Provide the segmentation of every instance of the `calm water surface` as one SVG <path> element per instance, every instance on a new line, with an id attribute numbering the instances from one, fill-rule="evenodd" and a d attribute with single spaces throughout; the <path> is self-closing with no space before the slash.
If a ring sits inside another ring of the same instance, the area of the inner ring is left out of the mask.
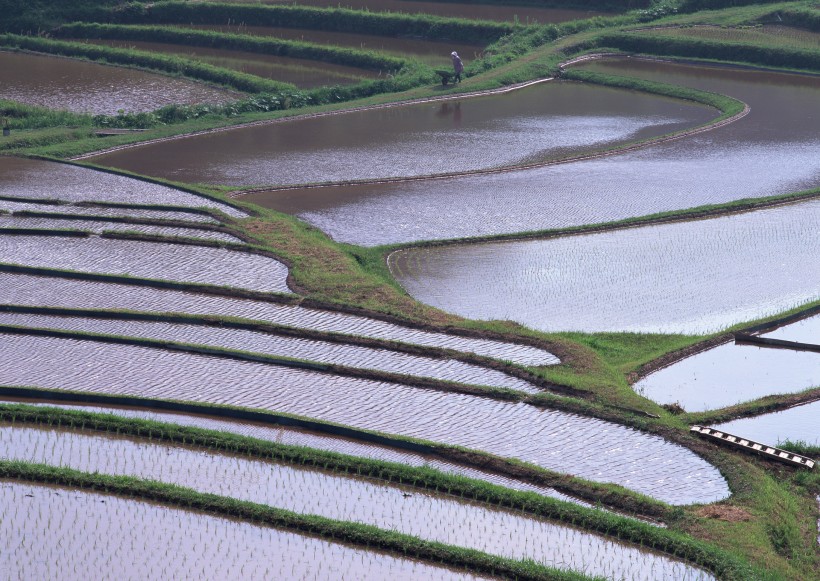
<path id="1" fill-rule="evenodd" d="M 772 445 L 776 445 L 786 440 L 795 441 L 802 441 L 812 445 L 820 445 L 820 401 L 794 407 L 780 412 L 736 420 L 713 426 L 721 430 Z"/>
<path id="2" fill-rule="evenodd" d="M 184 182 L 203 182 L 235 185 L 286 184 L 437 174 L 512 165 L 574 154 L 635 139 L 654 136 L 703 123 L 714 116 L 713 110 L 672 100 L 579 83 L 554 81 L 499 95 L 449 101 L 383 108 L 244 128 L 132 148 L 93 158 L 98 163 Z M 346 191 L 334 188 L 309 191 L 271 192 L 250 196 L 243 199 L 292 213 L 331 208 L 348 203 Z M 349 190 L 368 199 L 368 187 Z M 378 231 L 384 227 L 380 224 L 372 225 Z M 373 213 L 380 223 L 384 217 Z"/>
<path id="3" fill-rule="evenodd" d="M 289 192 L 280 209 L 288 209 L 342 242 L 370 245 L 507 233 L 580 225 L 749 198 L 786 193 L 820 187 L 820 77 L 627 60 L 594 64 L 586 68 L 603 72 L 645 78 L 708 90 L 736 97 L 752 106 L 748 116 L 720 129 L 625 154 L 548 167 L 497 174 L 413 182 Z M 590 103 L 590 112 L 599 109 L 600 99 Z M 260 195 L 248 199 L 260 203 L 269 196 Z M 492 150 L 489 139 L 481 148 Z"/>
<path id="4" fill-rule="evenodd" d="M 107 66 L 78 60 L 40 55 L 0 52 L 0 69 L 3 73 L 2 97 L 28 104 L 83 113 L 116 115 L 119 110 L 130 112 L 152 111 L 168 104 L 221 103 L 238 99 L 237 94 L 195 82 L 123 67 Z"/>
<path id="5" fill-rule="evenodd" d="M 416 562 L 251 524 L 129 499 L 75 490 L 13 482 L 0 482 L 0 496 L 5 518 L 0 521 L 0 542 L 5 549 L 0 556 L 0 567 L 7 579 L 89 579 L 89 570 L 106 579 L 199 579 L 213 581 L 274 578 L 311 579 L 329 578 L 413 580 L 423 578 L 472 580 L 476 577 Z"/>
<path id="6" fill-rule="evenodd" d="M 392 273 L 414 298 L 443 310 L 476 319 L 510 319 L 539 330 L 600 332 L 617 331 L 703 334 L 776 313 L 820 298 L 820 271 L 816 260 L 820 252 L 820 200 L 814 200 L 787 206 L 710 219 L 543 240 L 420 248 L 395 252 L 388 257 Z"/>

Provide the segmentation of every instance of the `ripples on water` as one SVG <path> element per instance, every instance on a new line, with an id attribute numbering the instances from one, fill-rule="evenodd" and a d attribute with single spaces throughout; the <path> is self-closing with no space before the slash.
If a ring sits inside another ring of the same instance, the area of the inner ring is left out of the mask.
<path id="1" fill-rule="evenodd" d="M 455 573 L 449 570 L 265 527 L 114 496 L 21 483 L 0 483 L 0 497 L 5 517 L 0 522 L 0 537 L 5 548 L 0 557 L 0 570 L 20 579 L 86 578 L 91 570 L 102 578 L 191 579 L 207 580 L 284 578 L 419 579 L 476 579 L 475 576 Z"/>
<path id="2" fill-rule="evenodd" d="M 288 293 L 287 278 L 288 270 L 285 265 L 269 257 L 227 249 L 177 244 L 110 239 L 96 237 L 80 238 L 28 235 L 0 235 L 0 261 L 29 266 L 132 276 L 138 278 L 160 279 L 246 288 L 258 291 Z"/>
<path id="3" fill-rule="evenodd" d="M 816 264 L 820 249 L 820 201 L 815 201 L 706 220 L 651 226 L 545 240 L 419 248 L 392 253 L 389 262 L 393 274 L 413 298 L 446 311 L 473 319 L 510 319 L 539 330 L 600 332 L 615 331 L 704 334 L 783 311 L 820 297 Z"/>
<path id="4" fill-rule="evenodd" d="M 334 332 L 463 351 L 514 362 L 523 365 L 550 365 L 560 363 L 555 356 L 539 348 L 492 340 L 471 338 L 415 329 L 391 323 L 343 313 L 241 299 L 127 285 L 34 276 L 0 272 L 0 303 L 38 306 L 56 306 L 72 308 L 123 309 L 139 311 L 180 312 L 191 314 L 209 314 L 247 318 L 276 324 L 329 332 Z"/>
<path id="5" fill-rule="evenodd" d="M 410 493 L 398 487 L 310 470 L 181 448 L 77 433 L 5 426 L 0 428 L 4 459 L 63 466 L 87 472 L 130 476 L 169 483 L 200 491 L 337 520 L 358 522 L 431 540 L 470 548 L 515 559 L 531 559 L 543 564 L 584 571 L 587 575 L 604 575 L 608 577 L 651 580 L 663 577 L 678 579 L 710 578 L 702 572 L 681 563 L 588 533 L 510 512 L 495 510 L 413 489 Z"/>
<path id="6" fill-rule="evenodd" d="M 193 222 L 218 223 L 217 220 L 207 215 L 190 212 L 167 210 L 155 210 L 123 208 L 74 206 L 67 203 L 56 205 L 33 202 L 24 202 L 5 200 L 0 199 L 0 210 L 11 212 L 34 212 L 68 214 L 80 217 L 127 217 L 137 219 L 143 218 L 172 220 Z"/>
<path id="7" fill-rule="evenodd" d="M 730 492 L 719 471 L 691 452 L 657 437 L 614 424 L 557 411 L 463 395 L 418 389 L 396 384 L 340 377 L 301 370 L 123 345 L 104 345 L 90 341 L 6 335 L 0 357 L 0 384 L 33 386 L 245 406 L 305 416 L 351 426 L 462 446 L 539 464 L 544 467 L 601 482 L 613 482 L 671 504 L 704 503 L 726 498 Z"/>

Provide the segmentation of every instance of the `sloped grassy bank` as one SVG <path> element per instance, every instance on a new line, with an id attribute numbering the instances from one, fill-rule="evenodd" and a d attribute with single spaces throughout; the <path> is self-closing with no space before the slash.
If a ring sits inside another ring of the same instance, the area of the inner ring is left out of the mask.
<path id="1" fill-rule="evenodd" d="M 606 512 L 593 510 L 543 497 L 533 493 L 518 492 L 481 482 L 443 474 L 433 470 L 342 456 L 338 454 L 275 444 L 232 435 L 139 420 L 129 420 L 96 414 L 63 410 L 32 408 L 28 406 L 0 406 L 0 417 L 7 421 L 93 430 L 198 446 L 259 458 L 326 469 L 346 474 L 374 476 L 379 479 L 466 498 L 505 508 L 511 508 L 598 532 L 651 549 L 664 552 L 706 568 L 727 579 L 746 578 L 755 572 L 749 565 L 731 555 L 685 535 Z M 45 480 L 55 483 L 69 483 L 62 478 L 73 472 L 52 469 Z M 234 515 L 248 518 L 241 513 Z M 5 463 L 10 472 L 10 463 Z"/>

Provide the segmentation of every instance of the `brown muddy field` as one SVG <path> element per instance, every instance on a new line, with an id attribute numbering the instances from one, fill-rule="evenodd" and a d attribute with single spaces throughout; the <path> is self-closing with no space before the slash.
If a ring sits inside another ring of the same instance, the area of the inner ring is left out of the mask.
<path id="1" fill-rule="evenodd" d="M 216 66 L 295 85 L 300 88 L 308 89 L 328 85 L 350 84 L 379 76 L 379 72 L 313 60 L 268 55 L 257 53 L 141 41 L 80 40 L 73 39 L 77 41 L 122 48 L 132 48 L 137 50 L 182 56 L 190 58 Z"/>
<path id="2" fill-rule="evenodd" d="M 92 63 L 79 60 L 41 55 L 14 53 L 0 51 L 0 67 L 3 77 L 2 97 L 28 104 L 83 113 L 116 115 L 119 110 L 130 112 L 152 111 L 169 104 L 220 103 L 236 100 L 237 94 L 203 84 L 133 69 Z"/>
<path id="3" fill-rule="evenodd" d="M 177 181 L 238 186 L 271 185 L 438 174 L 538 162 L 547 158 L 571 156 L 631 140 L 652 137 L 704 123 L 715 116 L 714 110 L 664 98 L 579 83 L 553 81 L 502 94 L 374 109 L 249 127 L 140 146 L 90 158 L 95 163 Z M 242 199 L 291 213 L 328 210 L 371 198 L 370 186 L 345 189 L 297 190 L 250 195 Z M 408 183 L 395 186 L 399 192 L 414 187 Z M 413 209 L 395 208 L 396 218 Z M 436 189 L 435 182 L 424 186 Z"/>

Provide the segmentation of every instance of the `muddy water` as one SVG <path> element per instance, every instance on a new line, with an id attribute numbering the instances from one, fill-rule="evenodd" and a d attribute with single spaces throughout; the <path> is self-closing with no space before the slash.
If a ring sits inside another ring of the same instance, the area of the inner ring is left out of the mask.
<path id="1" fill-rule="evenodd" d="M 294 327 L 347 334 L 475 353 L 524 365 L 551 365 L 559 363 L 558 359 L 547 351 L 533 347 L 493 340 L 470 338 L 429 331 L 425 331 L 364 317 L 328 311 L 241 299 L 126 285 L 33 276 L 0 272 L 0 303 L 36 306 L 57 306 L 73 308 L 124 309 L 139 311 L 178 312 L 193 314 L 207 314 L 238 317 Z"/>
<path id="2" fill-rule="evenodd" d="M 280 336 L 259 332 L 206 326 L 119 320 L 113 320 L 6 313 L 0 313 L 0 324 L 31 327 L 54 328 L 104 334 L 146 338 L 204 345 L 292 358 L 382 371 L 405 375 L 428 377 L 440 380 L 513 389 L 536 394 L 541 391 L 532 384 L 501 372 L 452 360 L 416 356 L 394 351 L 292 337 Z"/>
<path id="3" fill-rule="evenodd" d="M 125 231 L 172 237 L 179 237 L 196 238 L 234 243 L 242 243 L 242 240 L 232 235 L 220 232 L 190 228 L 124 223 L 99 220 L 100 221 L 55 218 L 27 217 L 0 215 L 0 229 L 7 228 L 15 228 L 49 230 L 76 230 L 97 233 L 101 233 L 105 231 Z"/>
<path id="4" fill-rule="evenodd" d="M 24 403 L 28 405 L 44 406 L 106 414 L 128 418 L 136 418 L 231 433 L 288 445 L 294 445 L 341 453 L 348 455 L 404 464 L 412 466 L 429 466 L 444 472 L 458 475 L 521 491 L 531 492 L 592 508 L 590 503 L 562 494 L 551 488 L 534 485 L 493 473 L 448 462 L 435 457 L 318 433 L 310 432 L 283 426 L 272 427 L 260 424 L 214 419 L 202 416 L 116 408 L 87 406 L 82 404 L 70 405 L 51 403 L 44 404 L 30 401 L 23 402 L 0 400 L 0 404 Z"/>
<path id="5" fill-rule="evenodd" d="M 123 176 L 67 164 L 37 160 L 8 157 L 1 157 L 0 162 L 0 196 L 4 196 L 37 200 L 62 200 L 68 202 L 88 202 L 92 201 L 137 204 L 154 204 L 213 208 L 235 217 L 244 217 L 245 213 L 211 199 L 168 187 Z"/>
<path id="6" fill-rule="evenodd" d="M 312 88 L 328 85 L 341 85 L 359 82 L 366 78 L 374 78 L 379 76 L 379 72 L 353 67 L 312 60 L 269 55 L 251 52 L 229 50 L 140 41 L 131 41 L 90 40 L 85 42 L 123 48 L 132 48 L 137 50 L 182 56 L 216 66 L 295 85 L 301 88 Z"/>
<path id="7" fill-rule="evenodd" d="M 588 68 L 603 72 L 647 78 L 709 90 L 738 98 L 751 105 L 751 112 L 741 120 L 717 130 L 622 155 L 543 168 L 491 175 L 416 182 L 288 192 L 288 209 L 340 241 L 368 245 L 507 233 L 587 224 L 735 200 L 793 192 L 820 186 L 820 117 L 817 113 L 820 96 L 820 78 L 763 72 L 634 61 L 606 62 Z M 601 106 L 597 100 L 591 110 Z M 257 195 L 252 201 L 262 203 Z"/>
<path id="8" fill-rule="evenodd" d="M 286 280 L 289 271 L 284 264 L 268 257 L 232 250 L 191 245 L 109 239 L 93 236 L 86 238 L 73 238 L 58 236 L 19 235 L 0 236 L 0 262 L 31 266 L 107 274 L 128 275 L 134 277 L 239 287 L 258 291 L 290 293 Z"/>
<path id="9" fill-rule="evenodd" d="M 245 128 L 133 148 L 93 158 L 94 162 L 185 182 L 200 182 L 236 185 L 285 184 L 424 175 L 527 163 L 557 156 L 571 155 L 633 139 L 653 136 L 702 123 L 715 116 L 711 109 L 656 97 L 578 83 L 554 81 L 495 96 L 385 108 Z M 294 214 L 343 204 L 347 196 L 334 188 L 315 191 L 268 192 L 243 199 Z"/>
<path id="10" fill-rule="evenodd" d="M 679 403 L 689 412 L 719 408 L 769 395 L 795 392 L 814 387 L 820 387 L 820 353 L 761 347 L 753 345 L 730 342 L 692 356 L 647 376 L 635 384 L 636 391 L 659 403 Z M 818 342 L 820 335 L 820 315 L 763 335 L 764 337 L 795 341 Z M 820 423 L 815 421 L 813 428 L 820 436 Z"/>
<path id="11" fill-rule="evenodd" d="M 132 346 L 103 344 L 92 341 L 4 334 L 0 356 L 0 384 L 31 386 L 244 406 L 300 415 L 360 428 L 457 445 L 532 462 L 543 467 L 600 482 L 613 482 L 671 504 L 706 503 L 728 497 L 730 492 L 724 479 L 715 468 L 688 450 L 651 435 L 592 418 L 460 394 L 438 392 L 382 382 L 353 379 L 296 369 Z"/>
<path id="12" fill-rule="evenodd" d="M 215 224 L 217 220 L 209 216 L 192 212 L 165 210 L 134 209 L 124 208 L 92 206 L 93 207 L 70 205 L 64 202 L 58 205 L 48 204 L 36 201 L 26 202 L 0 199 L 0 211 L 13 212 L 31 212 L 56 213 L 81 217 L 126 217 L 138 219 L 143 218 L 195 222 L 201 222 Z"/>
<path id="13" fill-rule="evenodd" d="M 820 298 L 817 262 L 820 246 L 817 224 L 820 219 L 820 200 L 813 201 L 713 219 L 645 227 L 545 240 L 420 248 L 395 252 L 388 258 L 392 273 L 414 298 L 443 310 L 476 319 L 510 319 L 540 330 L 619 331 L 703 334 L 776 313 Z"/>
<path id="14" fill-rule="evenodd" d="M 6 518 L 0 520 L 0 541 L 6 549 L 0 557 L 0 568 L 8 579 L 88 578 L 89 569 L 98 578 L 113 579 L 117 578 L 230 580 L 276 578 L 306 579 L 337 578 L 410 580 L 423 578 L 472 579 L 476 577 L 408 560 L 345 546 L 292 533 L 131 499 L 82 491 L 15 482 L 0 482 L 0 498 Z"/>
<path id="15" fill-rule="evenodd" d="M 465 59 L 469 61 L 479 57 L 484 46 L 474 43 L 428 40 L 417 38 L 401 38 L 320 30 L 258 26 L 234 26 L 190 25 L 189 28 L 227 33 L 269 37 L 382 52 L 401 57 L 412 57 L 437 68 L 452 67 L 450 53 L 455 50 Z"/>
<path id="16" fill-rule="evenodd" d="M 369 481 L 207 452 L 79 433 L 6 426 L 0 428 L 4 459 L 63 466 L 89 472 L 131 476 L 174 484 L 200 491 L 337 520 L 358 522 L 431 540 L 474 549 L 515 559 L 531 559 L 543 564 L 610 578 L 655 579 L 662 577 L 679 579 L 712 578 L 703 572 L 667 558 L 565 526 L 511 512 L 495 510 L 449 498 Z M 523 540 L 512 544 L 510 539 Z"/>
<path id="17" fill-rule="evenodd" d="M 219 103 L 235 100 L 239 95 L 199 83 L 122 67 L 107 66 L 65 58 L 36 55 L 0 52 L 0 68 L 3 72 L 2 98 L 55 109 L 66 109 L 76 112 L 114 115 L 120 110 L 131 112 L 151 111 L 169 104 L 189 104 L 206 102 Z"/>
<path id="18" fill-rule="evenodd" d="M 820 445 L 820 402 L 814 402 L 795 407 L 779 412 L 731 421 L 714 426 L 720 430 L 772 445 L 776 445 L 786 440 L 794 441 L 802 441 L 812 445 Z"/>
<path id="19" fill-rule="evenodd" d="M 502 21 L 517 21 L 523 24 L 532 23 L 554 23 L 589 18 L 606 13 L 576 10 L 541 8 L 530 6 L 510 6 L 486 4 L 406 0 L 343 0 L 339 1 L 321 0 L 261 0 L 265 4 L 291 4 L 322 7 L 359 9 L 376 12 L 387 11 L 387 12 L 420 13 L 459 18 Z M 247 0 L 226 0 L 235 3 L 247 3 Z"/>

